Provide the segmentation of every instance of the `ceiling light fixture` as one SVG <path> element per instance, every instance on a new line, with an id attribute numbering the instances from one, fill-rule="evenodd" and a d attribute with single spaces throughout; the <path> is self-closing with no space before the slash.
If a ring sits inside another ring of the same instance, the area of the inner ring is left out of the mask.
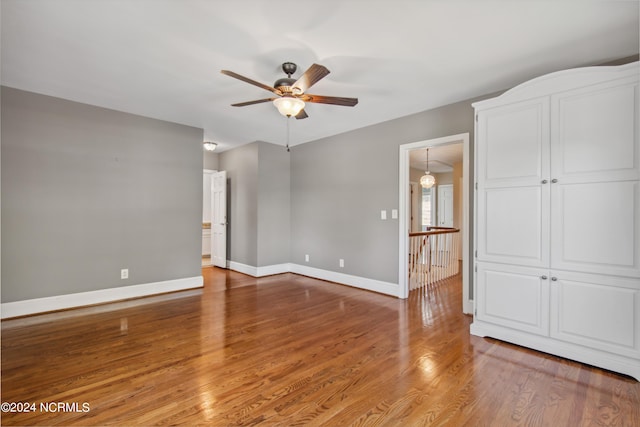
<path id="1" fill-rule="evenodd" d="M 218 144 L 213 142 L 207 141 L 206 140 L 203 144 L 204 149 L 207 151 L 213 151 L 216 149 L 217 145 Z"/>
<path id="2" fill-rule="evenodd" d="M 436 182 L 435 177 L 431 175 L 428 169 L 429 150 L 427 147 L 426 152 L 426 168 L 425 175 L 423 175 L 420 179 L 420 184 L 423 188 L 428 189 L 434 186 Z"/>
<path id="3" fill-rule="evenodd" d="M 283 96 L 274 100 L 273 103 L 281 114 L 288 117 L 295 116 L 305 107 L 305 103 L 300 99 L 289 96 Z"/>

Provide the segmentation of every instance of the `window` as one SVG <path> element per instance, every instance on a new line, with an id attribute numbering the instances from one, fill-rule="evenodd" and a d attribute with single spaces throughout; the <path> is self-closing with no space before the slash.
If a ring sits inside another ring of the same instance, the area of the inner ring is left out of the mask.
<path id="1" fill-rule="evenodd" d="M 435 197 L 434 191 L 435 187 L 428 189 L 422 188 L 421 213 L 421 227 L 422 231 L 427 231 L 427 226 L 434 226 L 435 216 L 433 210 L 435 206 Z"/>

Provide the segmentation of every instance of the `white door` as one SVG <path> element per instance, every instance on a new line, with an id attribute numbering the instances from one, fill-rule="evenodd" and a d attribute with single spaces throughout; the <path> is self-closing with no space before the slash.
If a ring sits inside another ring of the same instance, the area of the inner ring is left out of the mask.
<path id="1" fill-rule="evenodd" d="M 226 170 L 212 174 L 212 215 L 211 219 L 212 241 L 212 265 L 219 267 L 226 268 L 226 257 L 227 217 L 227 196 L 226 192 L 227 184 L 227 179 Z"/>
<path id="2" fill-rule="evenodd" d="M 438 226 L 445 227 L 453 227 L 453 185 L 449 184 L 445 185 L 438 185 Z"/>

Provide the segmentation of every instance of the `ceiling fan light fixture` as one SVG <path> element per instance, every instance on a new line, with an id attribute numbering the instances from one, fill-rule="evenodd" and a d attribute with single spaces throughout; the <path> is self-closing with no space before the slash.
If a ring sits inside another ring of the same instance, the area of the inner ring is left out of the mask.
<path id="1" fill-rule="evenodd" d="M 207 151 L 213 151 L 216 149 L 217 145 L 218 144 L 213 142 L 207 141 L 206 140 L 203 144 L 204 149 Z"/>
<path id="2" fill-rule="evenodd" d="M 301 99 L 288 96 L 283 96 L 274 100 L 273 103 L 281 114 L 288 117 L 295 116 L 304 108 L 305 104 Z"/>

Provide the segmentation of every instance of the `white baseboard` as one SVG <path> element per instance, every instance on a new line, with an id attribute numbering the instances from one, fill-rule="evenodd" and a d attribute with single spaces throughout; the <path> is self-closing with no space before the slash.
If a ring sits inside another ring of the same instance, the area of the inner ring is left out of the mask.
<path id="1" fill-rule="evenodd" d="M 260 277 L 278 274 L 285 273 L 290 271 L 290 266 L 288 263 L 259 267 L 252 266 L 232 261 L 228 261 L 227 264 L 229 269 L 243 273 L 249 275 L 253 277 Z"/>
<path id="2" fill-rule="evenodd" d="M 393 296 L 398 297 L 399 293 L 399 288 L 397 283 L 386 282 L 352 275 L 295 264 L 291 264 L 290 272 L 333 282 Z"/>
<path id="3" fill-rule="evenodd" d="M 257 267 L 257 277 L 261 277 L 266 276 L 278 274 L 290 272 L 290 264 L 286 263 L 285 264 L 281 264 L 259 267 Z"/>
<path id="4" fill-rule="evenodd" d="M 63 295 L 26 300 L 4 303 L 0 304 L 0 315 L 1 319 L 28 315 L 45 312 L 91 305 L 147 296 L 157 294 L 195 288 L 203 287 L 203 276 L 188 278 L 113 288 Z"/>
<path id="5" fill-rule="evenodd" d="M 4 303 L 0 304 L 0 318 L 4 319 L 52 311 L 92 305 L 189 289 L 203 287 L 203 276 L 113 288 L 71 294 L 40 298 Z M 287 263 L 260 267 L 251 266 L 240 263 L 229 261 L 228 268 L 254 277 L 260 277 L 290 272 L 389 295 L 398 297 L 398 288 L 397 284 L 300 265 Z"/>
<path id="6" fill-rule="evenodd" d="M 229 261 L 228 268 L 254 277 L 260 277 L 289 272 L 359 288 L 398 297 L 398 284 L 392 283 L 356 276 L 295 264 L 282 264 L 260 267 L 251 266 L 240 263 Z"/>

